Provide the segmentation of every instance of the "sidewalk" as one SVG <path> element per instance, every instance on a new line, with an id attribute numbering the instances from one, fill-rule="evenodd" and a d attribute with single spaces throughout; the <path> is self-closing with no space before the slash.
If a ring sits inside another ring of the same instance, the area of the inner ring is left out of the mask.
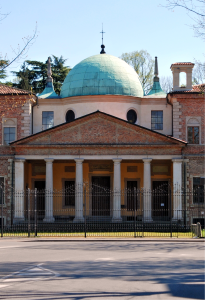
<path id="1" fill-rule="evenodd" d="M 13 240 L 27 242 L 79 242 L 89 242 L 93 241 L 98 242 L 134 242 L 132 243 L 139 242 L 166 242 L 170 243 L 187 242 L 194 242 L 192 243 L 199 242 L 205 242 L 205 238 L 171 238 L 167 237 L 161 238 L 163 237 L 147 238 L 148 237 L 144 238 L 139 237 L 133 238 L 115 237 L 111 238 L 95 237 L 85 237 L 87 238 L 81 237 L 70 238 L 66 237 L 39 237 L 33 238 L 24 237 L 26 238 L 20 237 L 5 237 L 1 239 L 0 238 L 0 242 L 4 240 Z"/>

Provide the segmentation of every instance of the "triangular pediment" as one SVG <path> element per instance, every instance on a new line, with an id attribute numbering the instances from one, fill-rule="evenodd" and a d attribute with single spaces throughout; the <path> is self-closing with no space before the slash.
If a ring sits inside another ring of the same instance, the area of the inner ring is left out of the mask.
<path id="1" fill-rule="evenodd" d="M 59 125 L 52 128 L 11 143 L 13 145 L 41 145 L 50 146 L 57 145 L 55 146 L 72 145 L 143 145 L 179 145 L 184 146 L 185 142 L 176 139 L 159 133 L 148 129 L 138 125 L 131 124 L 123 120 L 101 112 L 96 112 L 77 119 L 72 122 Z"/>

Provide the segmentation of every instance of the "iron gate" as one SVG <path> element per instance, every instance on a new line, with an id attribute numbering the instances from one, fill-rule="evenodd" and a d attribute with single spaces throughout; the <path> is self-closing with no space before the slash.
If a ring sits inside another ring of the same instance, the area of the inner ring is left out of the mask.
<path id="1" fill-rule="evenodd" d="M 49 191 L 44 189 L 40 189 L 20 191 L 8 191 L 5 187 L 0 187 L 1 227 L 1 236 L 101 236 L 121 236 L 125 237 L 162 236 L 192 236 L 191 224 L 195 222 L 200 222 L 204 233 L 204 190 L 200 189 L 186 192 L 181 189 L 167 185 L 155 186 L 151 192 L 144 189 L 138 189 L 135 183 L 128 185 L 128 188 L 120 191 L 116 191 L 109 188 L 108 179 L 104 178 L 104 185 L 99 185 L 99 180 L 94 179 L 91 185 L 76 186 L 74 182 L 69 182 L 65 184 L 65 189 L 61 190 Z M 116 209 L 112 202 L 120 200 L 120 205 L 117 214 L 120 216 L 116 222 L 113 216 L 116 215 Z"/>

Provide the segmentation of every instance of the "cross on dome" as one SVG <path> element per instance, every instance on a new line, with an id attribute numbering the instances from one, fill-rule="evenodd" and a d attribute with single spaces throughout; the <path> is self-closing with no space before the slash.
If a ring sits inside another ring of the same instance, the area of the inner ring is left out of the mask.
<path id="1" fill-rule="evenodd" d="M 99 33 L 102 33 L 102 42 L 101 49 L 102 49 L 100 53 L 101 54 L 105 54 L 106 52 L 104 50 L 105 47 L 103 43 L 103 35 L 105 32 L 103 30 L 103 22 L 102 24 L 102 31 Z"/>

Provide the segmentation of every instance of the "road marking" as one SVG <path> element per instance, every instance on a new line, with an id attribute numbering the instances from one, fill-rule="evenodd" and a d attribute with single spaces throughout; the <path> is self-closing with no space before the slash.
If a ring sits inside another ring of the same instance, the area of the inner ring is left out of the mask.
<path id="1" fill-rule="evenodd" d="M 60 276 L 59 273 L 57 273 L 51 270 L 41 267 L 42 263 L 26 269 L 23 269 L 17 272 L 15 272 L 2 278 L 1 281 L 3 283 L 10 283 L 10 284 L 19 282 L 32 281 L 39 280 L 43 280 Z M 9 285 L 1 284 L 0 283 L 0 288 L 3 288 L 8 286 Z"/>
<path id="2" fill-rule="evenodd" d="M 205 285 L 205 282 L 185 282 L 182 284 L 187 284 L 191 285 L 189 284 L 196 285 L 197 284 L 198 285 L 202 285 L 200 284 Z"/>
<path id="3" fill-rule="evenodd" d="M 16 278 L 6 279 L 3 281 L 7 283 L 20 282 L 29 281 L 42 280 L 42 278 L 38 277 L 34 278 Z"/>
<path id="4" fill-rule="evenodd" d="M 95 259 L 95 261 L 112 261 L 116 259 L 113 258 L 97 258 L 99 259 Z"/>
<path id="5" fill-rule="evenodd" d="M 15 246 L 6 246 L 0 247 L 0 249 L 14 248 L 19 247 L 24 247 L 24 245 L 18 245 L 20 246 L 17 245 Z"/>
<path id="6" fill-rule="evenodd" d="M 0 289 L 8 286 L 9 285 L 4 285 L 0 284 Z"/>

